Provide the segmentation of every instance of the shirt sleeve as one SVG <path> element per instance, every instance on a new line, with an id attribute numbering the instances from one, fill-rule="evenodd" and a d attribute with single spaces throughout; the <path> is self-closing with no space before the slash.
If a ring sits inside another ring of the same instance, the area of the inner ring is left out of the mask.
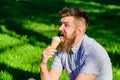
<path id="1" fill-rule="evenodd" d="M 56 53 L 56 54 L 54 58 L 53 63 L 52 62 L 51 68 L 54 69 L 62 71 L 63 69 L 62 63 L 61 60 L 61 54 L 57 52 Z"/>

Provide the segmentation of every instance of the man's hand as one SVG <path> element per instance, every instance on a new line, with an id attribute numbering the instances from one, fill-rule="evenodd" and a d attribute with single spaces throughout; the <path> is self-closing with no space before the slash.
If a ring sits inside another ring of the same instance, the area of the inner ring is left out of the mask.
<path id="1" fill-rule="evenodd" d="M 56 51 L 56 49 L 51 46 L 49 46 L 45 49 L 44 50 L 42 54 L 42 58 L 41 63 L 46 64 L 48 60 L 48 59 L 52 57 Z"/>
<path id="2" fill-rule="evenodd" d="M 42 54 L 42 57 L 40 67 L 40 74 L 41 80 L 58 80 L 62 72 L 58 70 L 50 69 L 50 70 L 49 72 L 46 65 L 49 58 L 53 57 L 53 56 L 56 51 L 56 49 L 51 46 L 50 46 L 45 49 L 44 50 Z"/>

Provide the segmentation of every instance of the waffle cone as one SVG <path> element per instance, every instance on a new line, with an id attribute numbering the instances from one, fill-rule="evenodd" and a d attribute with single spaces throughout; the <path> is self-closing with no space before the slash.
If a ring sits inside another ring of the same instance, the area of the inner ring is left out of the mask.
<path id="1" fill-rule="evenodd" d="M 60 41 L 59 37 L 56 38 L 55 36 L 52 40 L 51 45 L 53 48 L 57 48 L 58 44 L 59 46 Z"/>

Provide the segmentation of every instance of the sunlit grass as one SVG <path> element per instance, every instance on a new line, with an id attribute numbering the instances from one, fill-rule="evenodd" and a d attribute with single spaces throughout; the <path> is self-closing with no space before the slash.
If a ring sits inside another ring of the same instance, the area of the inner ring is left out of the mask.
<path id="1" fill-rule="evenodd" d="M 113 67 L 113 78 L 114 76 L 113 80 L 119 80 L 120 78 L 120 72 L 119 68 Z"/>
<path id="2" fill-rule="evenodd" d="M 23 23 L 23 27 L 30 30 L 40 33 L 49 38 L 53 37 L 51 36 L 56 36 L 57 34 L 55 33 L 59 32 L 56 30 L 58 30 L 58 26 L 57 26 L 53 24 L 48 25 L 44 23 L 33 22 L 29 20 L 30 21 L 24 21 Z M 49 36 L 48 37 L 48 35 L 49 35 Z"/>
<path id="3" fill-rule="evenodd" d="M 13 80 L 12 75 L 10 74 L 6 71 L 0 71 L 0 80 Z"/>
<path id="4" fill-rule="evenodd" d="M 30 71 L 34 73 L 35 72 L 39 72 L 39 65 L 38 67 L 41 55 L 41 53 L 39 52 L 41 52 L 40 48 L 34 47 L 30 45 L 21 45 L 23 46 L 19 46 L 12 48 L 14 49 L 8 49 L 1 54 L 1 56 L 0 54 L 1 58 L 0 62 L 10 66 L 14 68 L 18 68 L 25 71 Z M 21 64 L 23 65 L 20 65 Z"/>
<path id="5" fill-rule="evenodd" d="M 0 34 L 0 40 L 1 44 L 0 42 L 0 48 L 3 48 L 14 45 L 21 44 L 20 40 L 16 39 L 13 38 L 15 37 L 11 37 L 6 34 Z"/>

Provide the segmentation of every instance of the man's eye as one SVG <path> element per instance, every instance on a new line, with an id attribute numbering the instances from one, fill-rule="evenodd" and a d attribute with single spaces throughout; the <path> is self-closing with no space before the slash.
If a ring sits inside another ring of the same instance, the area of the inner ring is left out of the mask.
<path id="1" fill-rule="evenodd" d="M 66 24 L 64 25 L 67 27 L 70 25 Z"/>

